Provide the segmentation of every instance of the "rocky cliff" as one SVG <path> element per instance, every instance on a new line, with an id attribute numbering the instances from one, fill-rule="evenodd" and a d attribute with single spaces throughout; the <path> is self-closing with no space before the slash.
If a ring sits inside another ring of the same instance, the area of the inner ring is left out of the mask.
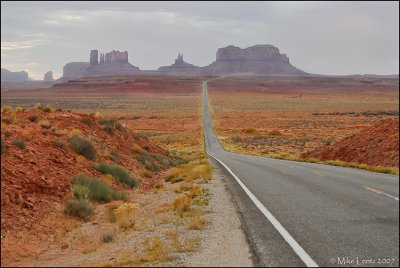
<path id="1" fill-rule="evenodd" d="M 183 54 L 178 54 L 178 56 L 175 60 L 175 63 L 169 66 L 163 66 L 158 69 L 158 70 L 160 74 L 171 75 L 196 75 L 200 74 L 201 70 L 200 67 L 195 66 L 192 64 L 185 62 L 183 58 Z"/>
<path id="2" fill-rule="evenodd" d="M 20 82 L 29 81 L 28 73 L 24 71 L 17 72 L 13 72 L 2 68 L 1 71 L 1 81 L 10 82 Z"/>
<path id="3" fill-rule="evenodd" d="M 55 80 L 53 78 L 53 73 L 52 71 L 48 71 L 48 72 L 44 74 L 44 78 L 43 81 L 51 81 Z"/>
<path id="4" fill-rule="evenodd" d="M 67 63 L 63 68 L 63 78 L 66 79 L 71 79 L 79 77 L 82 77 L 85 70 L 89 67 L 89 63 L 87 62 L 70 62 L 72 63 Z"/>
<path id="5" fill-rule="evenodd" d="M 257 45 L 243 49 L 231 45 L 224 48 L 219 48 L 216 55 L 216 61 L 209 65 L 203 68 L 203 74 L 233 74 L 238 73 L 249 74 L 272 75 L 305 75 L 308 74 L 296 68 L 289 63 L 289 59 L 285 54 L 281 54 L 278 48 L 271 45 Z"/>
<path id="6" fill-rule="evenodd" d="M 137 67 L 132 65 L 128 62 L 128 51 L 122 52 L 113 50 L 113 51 L 106 53 L 100 53 L 100 61 L 98 55 L 98 50 L 92 50 L 90 56 L 90 63 L 89 67 L 84 71 L 83 76 L 91 76 L 114 75 L 126 75 L 138 73 L 141 70 Z"/>

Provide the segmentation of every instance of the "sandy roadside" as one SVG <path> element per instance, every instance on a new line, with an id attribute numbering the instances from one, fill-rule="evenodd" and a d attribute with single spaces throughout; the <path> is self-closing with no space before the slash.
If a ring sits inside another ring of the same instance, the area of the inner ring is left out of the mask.
<path id="1" fill-rule="evenodd" d="M 205 229 L 202 235 L 204 237 L 200 251 L 186 259 L 184 265 L 191 267 L 253 267 L 254 265 L 250 248 L 243 230 L 241 224 L 239 217 L 233 202 L 232 203 L 231 195 L 226 188 L 224 180 L 229 179 L 226 174 L 224 174 L 219 166 L 213 165 L 213 178 L 209 184 L 205 185 L 209 190 L 212 195 L 209 206 L 209 218 L 210 222 L 208 228 Z"/>

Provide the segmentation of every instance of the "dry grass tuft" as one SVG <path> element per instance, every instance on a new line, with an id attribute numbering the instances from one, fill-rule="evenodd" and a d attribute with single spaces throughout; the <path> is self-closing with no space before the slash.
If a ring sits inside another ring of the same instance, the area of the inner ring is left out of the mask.
<path id="1" fill-rule="evenodd" d="M 126 203 L 114 210 L 115 218 L 116 216 L 116 221 L 121 229 L 126 230 L 134 227 L 136 219 L 137 212 L 139 208 L 139 204 L 135 203 Z"/>

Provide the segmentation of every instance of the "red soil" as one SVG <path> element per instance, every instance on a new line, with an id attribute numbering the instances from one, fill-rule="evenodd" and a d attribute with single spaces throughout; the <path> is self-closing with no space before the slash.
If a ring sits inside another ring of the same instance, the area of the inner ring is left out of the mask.
<path id="1" fill-rule="evenodd" d="M 98 122 L 96 118 L 92 118 L 94 125 L 90 126 L 79 121 L 89 115 L 58 111 L 49 113 L 45 113 L 35 110 L 27 112 L 18 112 L 16 116 L 19 122 L 8 125 L 2 124 L 1 138 L 6 150 L 1 157 L 1 237 L 12 236 L 24 231 L 34 232 L 48 228 L 56 228 L 52 226 L 43 227 L 40 223 L 48 214 L 52 212 L 64 197 L 69 194 L 70 181 L 73 176 L 79 173 L 84 173 L 93 177 L 102 177 L 100 173 L 93 168 L 93 161 L 87 160 L 77 161 L 78 154 L 68 148 L 68 135 L 71 129 L 78 129 L 84 137 L 92 139 L 97 151 L 96 162 L 111 162 L 109 153 L 114 150 L 120 154 L 116 164 L 124 167 L 130 171 L 132 175 L 140 181 L 140 191 L 147 191 L 153 188 L 158 181 L 156 173 L 150 178 L 140 178 L 140 174 L 144 167 L 136 158 L 137 154 L 132 149 L 135 143 L 153 153 L 168 155 L 166 151 L 151 143 L 147 139 L 133 134 L 130 130 L 122 131 L 116 129 L 114 136 L 108 134 Z M 26 149 L 21 149 L 12 143 L 18 137 L 23 137 L 26 144 Z M 46 120 L 51 123 L 51 127 L 44 135 L 39 120 Z M 116 189 L 126 189 L 130 187 L 114 182 L 112 187 Z M 56 146 L 55 140 L 60 140 L 66 144 L 67 148 L 63 149 Z M 27 117 L 32 114 L 40 116 L 36 122 L 30 122 Z M 9 117 L 2 115 L 3 119 Z"/>
<path id="2" fill-rule="evenodd" d="M 363 129 L 357 134 L 337 142 L 331 145 L 327 145 L 306 153 L 301 156 L 304 157 L 311 157 L 318 158 L 322 160 L 339 160 L 349 162 L 355 162 L 367 164 L 373 166 L 395 166 L 399 167 L 399 119 L 388 119 L 370 127 Z"/>

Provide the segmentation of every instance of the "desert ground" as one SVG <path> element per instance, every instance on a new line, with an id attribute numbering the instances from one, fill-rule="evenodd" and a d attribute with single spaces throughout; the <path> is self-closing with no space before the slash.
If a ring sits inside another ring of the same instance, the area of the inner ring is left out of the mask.
<path id="1" fill-rule="evenodd" d="M 214 128 L 225 148 L 237 152 L 268 156 L 279 156 L 296 158 L 309 151 L 341 140 L 355 135 L 362 130 L 387 119 L 398 119 L 399 111 L 399 81 L 395 79 L 382 79 L 318 77 L 300 78 L 278 77 L 224 77 L 219 79 L 211 80 L 208 84 Z M 394 143 L 392 151 L 397 157 L 389 165 L 398 167 L 398 144 Z M 382 159 L 375 161 L 377 165 L 384 164 Z M 361 147 L 369 144 L 360 144 Z"/>

